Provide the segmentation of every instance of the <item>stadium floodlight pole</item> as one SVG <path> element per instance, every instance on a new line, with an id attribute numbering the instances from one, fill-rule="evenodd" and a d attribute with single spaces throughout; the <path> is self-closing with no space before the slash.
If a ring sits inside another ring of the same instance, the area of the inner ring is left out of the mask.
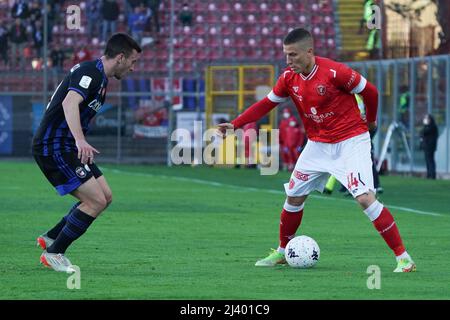
<path id="1" fill-rule="evenodd" d="M 43 40 L 43 106 L 45 107 L 48 103 L 47 99 L 48 95 L 48 68 L 47 64 L 48 56 L 48 19 L 47 0 L 44 0 L 43 5 L 44 5 L 44 9 Z"/>
<path id="2" fill-rule="evenodd" d="M 170 39 L 169 46 L 168 77 L 169 85 L 168 83 L 169 91 L 169 100 L 167 104 L 169 109 L 168 116 L 168 125 L 167 148 L 167 166 L 172 166 L 171 155 L 172 144 L 171 139 L 171 134 L 173 130 L 174 126 L 174 122 L 173 99 L 174 94 L 173 91 L 173 66 L 174 62 L 173 58 L 174 54 L 174 25 L 175 13 L 174 9 L 175 5 L 175 1 L 171 0 L 170 3 L 171 8 L 170 11 Z"/>

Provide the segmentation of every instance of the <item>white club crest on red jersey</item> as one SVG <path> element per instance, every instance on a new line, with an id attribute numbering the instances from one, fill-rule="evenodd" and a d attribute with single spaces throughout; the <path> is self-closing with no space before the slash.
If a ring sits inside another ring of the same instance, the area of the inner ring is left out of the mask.
<path id="1" fill-rule="evenodd" d="M 312 114 L 315 115 L 317 114 L 317 109 L 315 107 L 311 107 L 310 109 Z"/>
<path id="2" fill-rule="evenodd" d="M 317 89 L 318 94 L 322 96 L 325 95 L 326 91 L 326 87 L 323 85 L 318 85 L 316 89 Z"/>
<path id="3" fill-rule="evenodd" d="M 299 87 L 297 86 L 293 86 L 293 89 L 295 93 L 297 93 L 299 89 Z"/>

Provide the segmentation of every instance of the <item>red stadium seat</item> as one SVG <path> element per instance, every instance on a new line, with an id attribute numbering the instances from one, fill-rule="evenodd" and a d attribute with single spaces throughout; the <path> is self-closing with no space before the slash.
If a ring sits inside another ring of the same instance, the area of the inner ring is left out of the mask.
<path id="1" fill-rule="evenodd" d="M 238 24 L 240 24 L 244 22 L 245 20 L 244 15 L 240 12 L 234 12 L 230 15 L 230 19 L 231 23 Z"/>
<path id="2" fill-rule="evenodd" d="M 254 1 L 249 1 L 243 4 L 243 11 L 251 13 L 255 13 L 258 12 L 258 7 L 255 3 Z"/>
<path id="3" fill-rule="evenodd" d="M 224 12 L 228 13 L 229 12 L 232 10 L 231 7 L 230 3 L 227 1 L 222 1 L 224 2 L 220 2 L 217 7 L 218 7 L 218 10 Z"/>
<path id="4" fill-rule="evenodd" d="M 195 55 L 195 59 L 202 60 L 207 60 L 208 58 L 208 52 L 206 48 L 204 49 L 197 50 Z"/>
<path id="5" fill-rule="evenodd" d="M 214 49 L 215 48 L 219 48 L 221 44 L 219 38 L 217 37 L 208 37 L 210 38 L 205 41 L 205 45 L 209 47 L 210 48 Z"/>
<path id="6" fill-rule="evenodd" d="M 232 35 L 234 30 L 233 29 L 230 25 L 223 25 L 221 28 L 221 33 L 222 35 L 227 36 Z"/>
<path id="7" fill-rule="evenodd" d="M 282 21 L 287 24 L 292 25 L 294 25 L 297 21 L 296 22 L 297 18 L 297 17 L 292 14 L 286 14 L 283 18 L 282 16 Z"/>
<path id="8" fill-rule="evenodd" d="M 251 25 L 244 28 L 244 31 L 246 35 L 255 36 L 260 34 L 261 32 L 259 26 L 255 25 Z"/>
<path id="9" fill-rule="evenodd" d="M 213 61 L 218 60 L 220 57 L 218 50 L 219 49 L 214 49 L 208 53 L 208 57 L 207 55 L 208 60 Z"/>
<path id="10" fill-rule="evenodd" d="M 276 13 L 283 11 L 284 9 L 278 1 L 273 1 L 275 2 L 269 2 L 268 5 L 268 11 L 271 12 L 278 12 Z"/>
<path id="11" fill-rule="evenodd" d="M 311 18 L 311 23 L 314 25 L 320 25 L 322 22 L 322 16 L 320 15 L 312 15 Z"/>
<path id="12" fill-rule="evenodd" d="M 236 47 L 246 47 L 248 44 L 245 38 L 243 37 L 239 37 L 235 38 L 233 42 L 235 42 L 232 44 Z"/>

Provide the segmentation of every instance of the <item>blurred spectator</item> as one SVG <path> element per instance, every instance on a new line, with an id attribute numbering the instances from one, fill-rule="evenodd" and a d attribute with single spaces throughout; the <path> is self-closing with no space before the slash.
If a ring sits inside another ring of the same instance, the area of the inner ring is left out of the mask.
<path id="1" fill-rule="evenodd" d="M 48 34 L 47 39 L 48 43 L 51 43 L 53 40 L 53 28 L 55 25 L 58 19 L 57 19 L 60 15 L 60 11 L 56 11 L 57 7 L 55 3 L 59 1 L 55 0 L 53 1 L 48 1 L 47 6 L 47 36 Z"/>
<path id="2" fill-rule="evenodd" d="M 13 19 L 19 18 L 20 19 L 25 19 L 29 17 L 29 8 L 26 0 L 16 0 L 13 5 L 11 11 L 11 15 Z"/>
<path id="3" fill-rule="evenodd" d="M 438 129 L 434 119 L 431 114 L 426 114 L 423 120 L 423 128 L 420 135 L 420 147 L 424 152 L 426 164 L 427 172 L 427 179 L 436 179 L 436 166 L 435 159 L 434 155 L 437 148 L 438 133 Z"/>
<path id="4" fill-rule="evenodd" d="M 34 24 L 34 26 L 32 26 L 32 36 L 34 47 L 36 51 L 36 57 L 41 58 L 43 57 L 43 41 L 44 43 L 43 34 L 43 28 L 42 21 L 40 20 L 36 20 Z"/>
<path id="5" fill-rule="evenodd" d="M 286 141 L 285 146 L 287 149 L 287 166 L 289 171 L 292 171 L 294 169 L 296 161 L 300 154 L 300 152 L 305 142 L 305 132 L 301 129 L 299 124 L 294 115 L 289 118 L 289 125 L 286 131 Z"/>
<path id="6" fill-rule="evenodd" d="M 161 2 L 161 0 L 147 0 L 147 3 L 150 9 L 151 9 L 152 15 L 151 23 L 153 24 L 152 29 L 153 32 L 154 30 L 157 34 L 158 33 L 160 32 L 159 15 L 159 10 Z"/>
<path id="7" fill-rule="evenodd" d="M 59 13 L 64 12 L 64 4 L 65 0 L 46 0 L 49 5 L 52 11 L 58 14 L 54 14 L 54 24 L 65 24 L 66 19 L 65 14 L 61 14 Z M 37 2 L 42 2 L 42 0 L 37 0 Z"/>
<path id="8" fill-rule="evenodd" d="M 143 33 L 148 20 L 146 9 L 143 5 L 134 8 L 134 12 L 129 14 L 128 19 L 128 26 L 131 34 L 134 39 L 140 44 L 142 39 Z"/>
<path id="9" fill-rule="evenodd" d="M 9 33 L 9 37 L 11 44 L 11 65 L 13 68 L 17 66 L 17 61 L 18 55 L 20 60 L 20 68 L 23 69 L 25 61 L 24 60 L 25 57 L 23 53 L 27 40 L 26 28 L 20 18 L 16 18 L 13 25 L 11 27 Z"/>
<path id="10" fill-rule="evenodd" d="M 51 49 L 50 54 L 51 67 L 57 71 L 58 73 L 63 71 L 65 57 L 65 53 L 58 44 L 54 44 Z"/>
<path id="11" fill-rule="evenodd" d="M 56 88 L 59 82 L 58 75 L 63 71 L 64 67 L 65 53 L 62 49 L 59 43 L 54 42 L 51 47 L 51 50 L 49 55 L 50 61 L 50 69 L 52 74 L 53 80 L 53 84 L 54 88 Z"/>
<path id="12" fill-rule="evenodd" d="M 257 144 L 258 126 L 256 122 L 250 122 L 242 127 L 244 132 L 243 136 L 244 144 L 244 157 L 245 155 L 244 163 L 247 168 L 255 168 L 257 167 L 256 163 L 258 159 L 256 152 L 257 148 Z"/>
<path id="13" fill-rule="evenodd" d="M 373 29 L 371 30 L 370 30 L 366 45 L 366 49 L 369 51 L 369 55 L 370 59 L 381 59 L 380 54 L 381 44 L 381 40 L 380 33 L 378 29 Z"/>
<path id="14" fill-rule="evenodd" d="M 125 13 L 127 17 L 131 14 L 135 12 L 135 8 L 142 6 L 140 5 L 145 5 L 145 1 L 143 0 L 127 0 L 126 3 L 126 7 L 125 5 L 126 10 Z"/>
<path id="15" fill-rule="evenodd" d="M 28 61 L 32 59 L 33 57 L 33 51 L 28 43 L 27 42 L 24 46 L 23 51 L 23 58 Z"/>
<path id="16" fill-rule="evenodd" d="M 73 61 L 73 65 L 84 62 L 85 61 L 89 61 L 93 59 L 90 50 L 89 50 L 87 45 L 83 44 L 85 45 L 80 46 L 79 50 L 78 50 L 74 52 Z"/>
<path id="17" fill-rule="evenodd" d="M 192 26 L 193 14 L 190 8 L 188 3 L 184 3 L 181 11 L 179 14 L 179 19 L 183 27 L 186 26 Z"/>
<path id="18" fill-rule="evenodd" d="M 366 23 L 375 19 L 373 17 L 374 11 L 372 10 L 372 6 L 377 5 L 377 0 L 364 0 L 364 8 L 363 19 L 361 19 L 360 25 L 359 34 L 362 34 L 364 29 L 368 30 L 368 37 L 366 43 L 366 49 L 368 50 L 370 59 L 380 59 L 381 47 L 381 38 L 379 30 L 375 28 L 373 29 L 367 29 Z"/>
<path id="19" fill-rule="evenodd" d="M 410 96 L 409 89 L 407 85 L 403 85 L 400 89 L 399 104 L 399 110 L 400 120 L 407 129 L 409 126 L 409 110 Z"/>
<path id="20" fill-rule="evenodd" d="M 367 20 L 368 22 L 371 18 L 373 13 L 372 10 L 372 5 L 374 5 L 374 1 L 372 0 L 362 0 L 364 1 L 363 8 L 363 17 L 360 21 L 359 35 L 360 34 L 364 34 L 363 33 L 364 28 L 367 28 Z"/>
<path id="21" fill-rule="evenodd" d="M 100 22 L 99 24 L 100 18 L 100 7 L 101 3 L 99 1 L 95 0 L 87 0 L 87 32 L 89 36 L 90 39 L 95 38 L 93 37 L 98 38 L 100 35 Z"/>
<path id="22" fill-rule="evenodd" d="M 375 159 L 374 150 L 373 140 L 377 132 L 377 131 L 376 127 L 375 129 L 369 130 L 369 132 L 371 140 L 371 151 L 372 169 L 374 185 L 376 192 L 380 194 L 384 191 L 381 185 L 380 179 L 379 177 L 379 173 L 376 167 L 376 163 Z M 366 122 L 367 122 L 366 115 L 366 108 L 363 99 L 359 94 L 355 94 L 355 98 L 357 102 L 357 104 L 361 114 L 361 118 Z M 349 196 L 350 194 L 346 188 L 344 192 L 347 192 Z"/>
<path id="23" fill-rule="evenodd" d="M 103 0 L 102 5 L 101 11 L 103 20 L 102 37 L 102 41 L 105 43 L 109 36 L 115 33 L 117 29 L 117 22 L 119 15 L 119 6 L 116 0 Z"/>
<path id="24" fill-rule="evenodd" d="M 282 169 L 287 171 L 288 167 L 289 159 L 287 143 L 287 137 L 286 137 L 288 126 L 289 128 L 289 119 L 292 115 L 290 109 L 288 108 L 284 108 L 283 111 L 282 115 L 282 119 L 280 121 L 278 126 L 279 130 L 279 142 L 281 155 L 282 165 Z"/>
<path id="25" fill-rule="evenodd" d="M 41 20 L 42 16 L 42 14 L 40 6 L 40 2 L 36 0 L 32 1 L 34 2 L 31 2 L 31 6 L 29 10 L 29 19 L 28 19 L 32 27 L 33 26 L 34 27 L 37 20 Z"/>
<path id="26" fill-rule="evenodd" d="M 0 25 L 0 57 L 3 61 L 5 66 L 9 65 L 8 64 L 8 31 L 6 27 L 2 25 Z"/>

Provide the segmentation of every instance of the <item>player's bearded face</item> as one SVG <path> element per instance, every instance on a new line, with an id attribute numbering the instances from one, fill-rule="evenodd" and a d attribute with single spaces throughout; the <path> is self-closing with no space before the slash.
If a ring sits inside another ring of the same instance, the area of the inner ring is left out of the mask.
<path id="1" fill-rule="evenodd" d="M 286 56 L 286 62 L 289 67 L 293 69 L 294 72 L 298 73 L 302 73 L 306 74 L 310 72 L 314 64 L 314 60 L 313 49 L 299 42 L 291 44 L 283 45 L 283 51 Z"/>
<path id="2" fill-rule="evenodd" d="M 122 54 L 118 57 L 114 77 L 119 80 L 126 76 L 128 73 L 134 71 L 134 67 L 139 55 L 134 49 L 133 53 L 128 57 Z"/>

